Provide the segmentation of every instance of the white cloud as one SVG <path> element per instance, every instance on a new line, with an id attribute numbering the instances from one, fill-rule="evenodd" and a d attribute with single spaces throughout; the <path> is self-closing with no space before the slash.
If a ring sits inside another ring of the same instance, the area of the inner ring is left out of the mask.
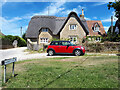
<path id="1" fill-rule="evenodd" d="M 93 17 L 93 19 L 97 19 L 97 17 Z"/>
<path id="2" fill-rule="evenodd" d="M 31 19 L 30 18 L 36 15 L 49 15 L 47 14 L 52 15 L 54 15 L 62 11 L 63 10 L 65 9 L 61 6 L 63 5 L 67 2 L 64 0 L 61 2 L 54 2 L 52 3 L 48 6 L 42 11 L 36 13 L 28 14 L 27 14 L 21 18 L 27 19 Z"/>
<path id="3" fill-rule="evenodd" d="M 111 22 L 111 17 L 109 17 L 109 18 L 101 20 L 103 22 Z M 113 16 L 113 22 L 116 22 L 117 18 Z"/>
<path id="4" fill-rule="evenodd" d="M 84 17 L 86 20 L 92 20 L 90 18 Z"/>
<path id="5" fill-rule="evenodd" d="M 109 2 L 98 2 L 93 5 L 93 6 L 97 6 L 107 4 Z"/>
<path id="6" fill-rule="evenodd" d="M 0 2 L 0 9 L 7 1 L 8 0 L 3 0 L 1 1 Z"/>
<path id="7" fill-rule="evenodd" d="M 22 19 L 18 17 L 13 18 L 9 20 L 5 19 L 7 18 L 1 17 L 0 16 L 0 21 L 1 25 L 0 23 L 0 29 L 1 29 L 3 33 L 9 35 L 7 34 L 12 35 L 20 35 L 20 27 L 17 21 Z M 23 30 L 27 30 L 26 29 L 27 26 L 23 26 Z M 24 32 L 25 32 L 26 31 L 24 31 Z"/>
<path id="8" fill-rule="evenodd" d="M 14 22 L 19 20 L 23 20 L 22 19 L 21 17 L 15 17 L 7 21 L 10 22 Z"/>
<path id="9" fill-rule="evenodd" d="M 58 0 L 5 0 L 8 2 L 58 2 Z M 97 2 L 99 1 L 97 0 L 67 0 L 67 2 Z M 99 2 L 114 2 L 116 0 L 100 0 Z M 59 2 L 62 2 L 64 0 L 59 0 Z"/>
<path id="10" fill-rule="evenodd" d="M 81 14 L 82 13 L 82 9 L 85 9 L 87 7 L 83 7 L 79 5 L 76 7 L 76 8 L 64 10 L 60 13 L 66 15 L 67 15 L 72 11 L 76 12 L 77 14 Z"/>
<path id="11" fill-rule="evenodd" d="M 113 11 L 111 16 L 109 18 L 107 18 L 100 21 L 105 22 L 111 22 L 111 17 L 112 15 L 113 16 L 113 22 L 115 22 L 119 19 L 115 17 L 115 12 Z"/>
<path id="12" fill-rule="evenodd" d="M 41 12 L 37 13 L 35 13 L 31 16 L 38 15 L 49 15 L 47 14 L 51 15 L 54 15 L 59 12 L 63 10 L 65 8 L 61 8 L 61 6 L 66 2 L 58 2 L 56 3 L 52 3 Z M 49 13 L 48 14 L 48 12 L 49 12 Z"/>
<path id="13" fill-rule="evenodd" d="M 107 32 L 110 26 L 104 26 L 105 31 Z"/>

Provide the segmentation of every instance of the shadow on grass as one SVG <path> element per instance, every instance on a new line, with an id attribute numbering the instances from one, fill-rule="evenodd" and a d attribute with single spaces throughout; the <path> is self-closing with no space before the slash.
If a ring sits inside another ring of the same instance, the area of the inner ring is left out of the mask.
<path id="1" fill-rule="evenodd" d="M 115 54 L 118 56 L 120 56 L 120 54 Z"/>
<path id="2" fill-rule="evenodd" d="M 6 82 L 7 82 L 12 78 L 17 76 L 18 74 L 13 75 L 15 76 L 10 76 L 7 80 L 6 78 Z"/>
<path id="3" fill-rule="evenodd" d="M 73 54 L 54 54 L 56 55 L 52 55 L 55 56 L 76 56 Z M 47 56 L 49 56 L 48 53 Z"/>
<path id="4" fill-rule="evenodd" d="M 74 69 L 80 66 L 78 65 L 75 66 L 63 73 L 58 76 L 53 80 L 44 85 L 42 88 L 43 90 L 45 88 L 54 82 L 58 79 L 70 72 Z M 88 57 L 86 57 L 80 64 L 80 65 L 88 59 Z"/>

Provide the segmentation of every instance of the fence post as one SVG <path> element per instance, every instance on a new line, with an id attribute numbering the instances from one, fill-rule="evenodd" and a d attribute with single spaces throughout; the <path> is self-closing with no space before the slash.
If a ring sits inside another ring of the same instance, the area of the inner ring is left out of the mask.
<path id="1" fill-rule="evenodd" d="M 14 61 L 13 63 L 12 74 L 13 78 L 14 76 Z"/>
<path id="2" fill-rule="evenodd" d="M 4 83 L 6 83 L 6 65 L 4 65 Z"/>

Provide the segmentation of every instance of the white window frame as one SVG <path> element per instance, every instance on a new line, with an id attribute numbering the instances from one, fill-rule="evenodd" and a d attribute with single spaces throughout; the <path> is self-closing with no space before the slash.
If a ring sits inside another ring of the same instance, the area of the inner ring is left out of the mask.
<path id="1" fill-rule="evenodd" d="M 40 38 L 40 43 L 48 43 L 49 39 L 47 38 Z"/>
<path id="2" fill-rule="evenodd" d="M 70 24 L 69 26 L 69 30 L 77 30 L 77 24 Z M 71 26 L 74 25 L 73 29 L 71 29 Z"/>
<path id="3" fill-rule="evenodd" d="M 76 43 L 77 41 L 77 36 L 70 36 L 69 38 L 71 42 Z M 74 38 L 76 38 L 76 41 L 74 41 Z M 72 41 L 71 39 L 72 37 Z"/>

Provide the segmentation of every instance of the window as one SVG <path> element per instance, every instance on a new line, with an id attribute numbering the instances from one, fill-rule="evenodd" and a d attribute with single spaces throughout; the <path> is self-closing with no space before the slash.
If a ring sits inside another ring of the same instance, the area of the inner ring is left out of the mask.
<path id="1" fill-rule="evenodd" d="M 40 38 L 40 42 L 43 43 L 48 43 L 48 38 Z"/>
<path id="2" fill-rule="evenodd" d="M 100 27 L 98 23 L 95 23 L 92 28 L 95 32 L 98 32 Z"/>
<path id="3" fill-rule="evenodd" d="M 51 42 L 50 46 L 51 45 L 59 45 L 59 42 Z"/>
<path id="4" fill-rule="evenodd" d="M 70 26 L 70 30 L 76 30 L 77 29 L 77 25 L 75 24 L 71 24 Z"/>
<path id="5" fill-rule="evenodd" d="M 43 28 L 42 31 L 43 32 L 48 32 L 48 29 L 47 28 Z"/>
<path id="6" fill-rule="evenodd" d="M 96 37 L 96 41 L 101 41 L 101 38 L 100 37 Z"/>
<path id="7" fill-rule="evenodd" d="M 77 42 L 77 37 L 76 36 L 73 36 L 69 37 L 71 42 Z"/>
<path id="8" fill-rule="evenodd" d="M 66 46 L 70 44 L 70 42 L 62 42 L 62 45 Z"/>
<path id="9" fill-rule="evenodd" d="M 98 32 L 99 31 L 99 27 L 97 26 L 98 27 L 94 27 L 94 31 Z"/>

